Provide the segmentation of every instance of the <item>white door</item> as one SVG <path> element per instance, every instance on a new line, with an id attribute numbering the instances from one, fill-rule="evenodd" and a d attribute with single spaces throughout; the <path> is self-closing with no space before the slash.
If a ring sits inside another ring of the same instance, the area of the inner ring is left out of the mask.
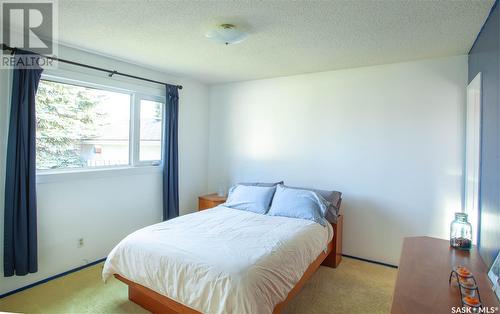
<path id="1" fill-rule="evenodd" d="M 467 88 L 467 101 L 466 124 L 466 149 L 465 172 L 465 211 L 469 217 L 469 221 L 472 225 L 473 229 L 473 243 L 477 245 L 478 231 L 479 203 L 480 147 L 481 119 L 481 73 L 478 73 L 474 79 L 470 83 Z"/>

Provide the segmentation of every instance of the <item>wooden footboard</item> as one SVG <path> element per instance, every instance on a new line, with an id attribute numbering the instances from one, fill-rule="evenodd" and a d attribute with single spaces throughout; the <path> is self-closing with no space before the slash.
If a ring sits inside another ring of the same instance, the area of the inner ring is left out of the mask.
<path id="1" fill-rule="evenodd" d="M 127 279 L 115 273 L 114 277 L 128 285 L 128 299 L 139 305 L 145 309 L 153 313 L 172 314 L 176 313 L 189 314 L 198 314 L 201 313 L 154 291 L 141 285 Z"/>
<path id="2" fill-rule="evenodd" d="M 152 313 L 171 314 L 175 313 L 188 314 L 199 314 L 199 312 L 143 286 L 127 279 L 115 273 L 114 277 L 125 283 L 129 286 L 129 299 Z M 340 264 L 342 255 L 342 238 L 343 216 L 339 214 L 337 224 L 332 224 L 334 231 L 334 238 L 328 243 L 326 252 L 322 251 L 320 255 L 309 266 L 301 278 L 289 293 L 286 299 L 275 307 L 273 314 L 279 314 L 295 295 L 296 296 L 307 281 L 321 265 L 335 268 Z"/>

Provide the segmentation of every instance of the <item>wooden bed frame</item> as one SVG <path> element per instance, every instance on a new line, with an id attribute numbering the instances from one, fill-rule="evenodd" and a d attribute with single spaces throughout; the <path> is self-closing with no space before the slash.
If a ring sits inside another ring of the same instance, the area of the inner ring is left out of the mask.
<path id="1" fill-rule="evenodd" d="M 181 314 L 199 314 L 201 313 L 154 291 L 141 285 L 127 279 L 115 273 L 114 277 L 128 285 L 128 290 L 129 300 L 139 305 L 145 309 L 153 313 L 170 314 L 180 313 Z M 310 264 L 301 278 L 288 294 L 287 298 L 276 306 L 273 311 L 273 314 L 279 314 L 296 294 L 297 295 L 306 282 L 314 273 L 318 269 L 320 265 L 335 268 L 340 264 L 342 256 L 342 239 L 343 215 L 338 215 L 337 223 L 332 224 L 334 232 L 333 240 L 328 243 L 326 252 L 322 251 L 320 255 Z M 341 200 L 339 200 L 338 207 L 339 209 Z"/>

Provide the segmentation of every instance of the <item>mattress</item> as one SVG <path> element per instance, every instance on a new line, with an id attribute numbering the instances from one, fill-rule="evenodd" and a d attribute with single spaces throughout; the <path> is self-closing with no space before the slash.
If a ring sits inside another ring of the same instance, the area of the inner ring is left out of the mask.
<path id="1" fill-rule="evenodd" d="M 333 236 L 333 229 L 329 223 L 326 228 L 309 220 L 263 215 L 222 206 L 183 216 L 143 228 L 127 236 L 111 251 L 106 260 L 102 275 L 105 282 L 112 274 L 117 274 L 168 297 L 184 305 L 204 313 L 271 313 L 276 305 L 286 299 L 287 295 L 302 276 L 308 267 L 326 247 Z"/>

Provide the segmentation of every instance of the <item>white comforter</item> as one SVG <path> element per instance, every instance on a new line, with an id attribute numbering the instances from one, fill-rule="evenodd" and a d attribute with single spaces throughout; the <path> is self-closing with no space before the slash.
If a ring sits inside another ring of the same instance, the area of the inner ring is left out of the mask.
<path id="1" fill-rule="evenodd" d="M 284 300 L 291 289 L 299 280 L 307 268 L 326 247 L 333 235 L 331 226 L 324 227 L 312 221 L 282 217 L 268 216 L 219 206 L 215 208 L 183 216 L 138 230 L 125 238 L 111 251 L 105 263 L 102 276 L 105 280 L 114 274 L 118 274 L 203 313 L 250 313 L 260 314 L 271 313 L 276 305 Z"/>

